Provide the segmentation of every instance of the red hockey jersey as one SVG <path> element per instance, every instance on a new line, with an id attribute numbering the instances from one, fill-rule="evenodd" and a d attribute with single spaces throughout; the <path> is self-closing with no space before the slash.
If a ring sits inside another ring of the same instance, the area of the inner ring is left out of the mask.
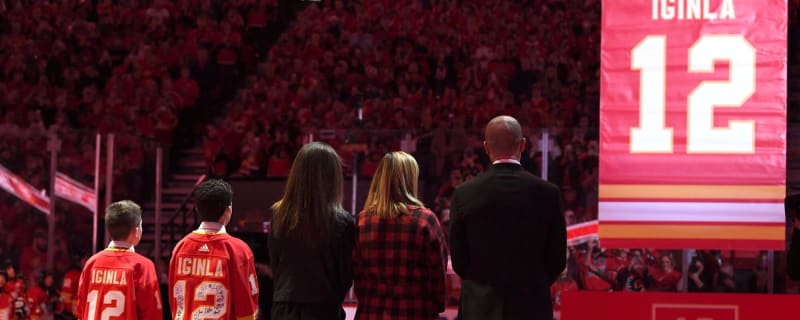
<path id="1" fill-rule="evenodd" d="M 180 241 L 174 249 L 169 270 L 170 305 L 174 320 L 197 319 L 239 320 L 246 319 L 255 319 L 258 308 L 258 287 L 252 251 L 244 242 L 226 233 L 207 233 L 195 231 Z"/>
<path id="2" fill-rule="evenodd" d="M 152 261 L 130 250 L 109 248 L 98 253 L 89 259 L 84 267 L 80 278 L 76 300 L 78 319 L 84 320 L 107 319 L 132 320 L 143 319 L 162 319 L 162 311 L 159 287 L 154 265 Z"/>

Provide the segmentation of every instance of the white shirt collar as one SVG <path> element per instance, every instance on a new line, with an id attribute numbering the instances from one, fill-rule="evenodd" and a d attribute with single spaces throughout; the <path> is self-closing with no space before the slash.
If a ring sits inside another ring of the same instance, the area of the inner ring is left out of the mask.
<path id="1" fill-rule="evenodd" d="M 215 222 L 207 221 L 202 221 L 197 231 L 208 233 L 226 233 L 226 229 L 225 226 L 219 223 Z"/>
<path id="2" fill-rule="evenodd" d="M 129 250 L 133 252 L 135 252 L 134 246 L 130 243 L 123 241 L 117 241 L 113 240 L 109 242 L 108 248 L 111 249 L 120 249 Z"/>
<path id="3" fill-rule="evenodd" d="M 520 161 L 515 159 L 510 159 L 499 159 L 494 161 L 493 164 L 494 165 L 502 163 L 511 163 L 519 165 L 521 165 Z"/>

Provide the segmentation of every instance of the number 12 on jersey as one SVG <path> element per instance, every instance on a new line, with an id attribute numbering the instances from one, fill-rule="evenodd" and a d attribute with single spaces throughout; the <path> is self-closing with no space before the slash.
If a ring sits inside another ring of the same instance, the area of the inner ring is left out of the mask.
<path id="1" fill-rule="evenodd" d="M 692 90 L 687 99 L 686 151 L 691 154 L 751 154 L 755 152 L 755 120 L 730 120 L 728 126 L 720 128 L 714 126 L 714 108 L 739 108 L 756 92 L 756 49 L 741 35 L 704 35 L 688 49 L 688 73 L 714 73 L 716 60 L 727 60 L 730 64 L 729 80 L 723 81 L 704 81 Z M 631 128 L 630 137 L 630 153 L 673 153 L 673 128 L 666 127 L 666 97 L 667 37 L 663 35 L 649 35 L 642 40 L 631 50 L 631 69 L 640 71 L 639 127 Z"/>
<path id="2" fill-rule="evenodd" d="M 99 319 L 104 320 L 108 320 L 112 317 L 119 317 L 125 312 L 125 301 L 126 303 L 125 295 L 122 291 L 116 290 L 112 290 L 105 293 L 102 297 L 100 304 L 103 308 Z M 86 298 L 89 305 L 87 309 L 88 315 L 87 319 L 98 319 L 96 316 L 98 304 L 99 290 L 91 290 Z"/>
<path id="3" fill-rule="evenodd" d="M 210 305 L 199 306 L 194 309 L 188 319 L 197 320 L 208 320 L 221 319 L 227 312 L 229 299 L 228 290 L 223 283 L 216 281 L 211 281 L 207 280 L 200 283 L 195 289 L 193 295 L 187 296 L 187 289 L 186 280 L 181 280 L 176 282 L 173 288 L 173 294 L 177 302 L 175 320 L 183 320 L 186 316 L 186 309 L 189 301 L 204 302 L 209 302 Z"/>

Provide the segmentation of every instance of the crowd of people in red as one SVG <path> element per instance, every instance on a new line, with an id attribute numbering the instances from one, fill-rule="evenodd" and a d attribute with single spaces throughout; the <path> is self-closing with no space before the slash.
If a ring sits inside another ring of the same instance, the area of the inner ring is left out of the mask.
<path id="1" fill-rule="evenodd" d="M 232 90 L 243 70 L 267 50 L 266 36 L 276 17 L 276 0 L 242 0 L 221 2 L 208 0 L 39 1 L 25 0 L 0 0 L 0 149 L 0 164 L 17 174 L 38 189 L 46 191 L 49 179 L 49 160 L 48 141 L 55 137 L 60 141 L 58 170 L 89 186 L 93 180 L 95 133 L 114 133 L 116 146 L 114 172 L 116 181 L 126 181 L 114 185 L 114 195 L 135 199 L 143 194 L 142 180 L 153 158 L 156 144 L 170 145 L 180 121 L 196 122 L 196 113 L 213 114 L 211 102 L 225 98 L 225 90 Z M 0 262 L 16 272 L 6 273 L 7 293 L 19 296 L 34 295 L 31 291 L 52 280 L 44 281 L 44 249 L 35 245 L 40 233 L 30 232 L 46 225 L 46 217 L 4 192 L 0 197 Z M 91 245 L 84 236 L 91 231 L 89 215 L 84 208 L 58 201 L 56 242 L 56 264 L 53 270 L 57 285 L 67 285 L 67 280 L 60 280 L 77 256 L 89 252 Z M 35 298 L 24 306 L 28 316 L 59 313 L 52 304 L 44 308 Z M 7 307 L 0 300 L 0 310 Z"/>
<path id="2" fill-rule="evenodd" d="M 370 154 L 398 148 L 406 135 L 415 140 L 443 128 L 443 139 L 437 139 L 450 147 L 439 151 L 448 154 L 466 147 L 462 131 L 480 126 L 494 113 L 511 113 L 535 129 L 559 121 L 558 128 L 570 127 L 585 113 L 587 127 L 592 116 L 591 103 L 581 98 L 583 91 L 593 92 L 596 100 L 597 84 L 593 81 L 599 60 L 595 53 L 598 43 L 599 1 L 580 2 L 579 9 L 571 9 L 574 4 L 520 3 L 492 1 L 462 5 L 444 1 L 436 3 L 416 2 L 409 6 L 392 2 L 349 3 L 333 1 L 320 8 L 311 6 L 303 12 L 294 26 L 275 45 L 248 89 L 230 106 L 228 115 L 221 123 L 237 125 L 223 129 L 217 126 L 208 131 L 207 156 L 218 174 L 266 174 L 279 176 L 284 173 L 271 167 L 272 158 L 285 151 L 289 154 L 316 132 L 316 139 L 339 145 L 345 143 L 371 144 L 363 162 L 369 168 Z M 221 143 L 229 136 L 253 136 L 236 147 Z M 261 112 L 275 106 L 281 110 L 276 113 Z M 543 20 L 542 16 L 551 13 L 555 19 Z M 368 176 L 370 170 L 360 170 Z"/>
<path id="3" fill-rule="evenodd" d="M 36 270 L 36 267 L 26 266 L 21 263 L 36 264 L 44 260 L 44 253 L 37 250 L 46 245 L 44 234 L 36 233 L 32 248 L 26 248 L 20 261 L 21 266 L 17 269 L 12 261 L 6 260 L 0 268 L 0 311 L 0 315 L 11 316 L 7 319 L 73 319 L 74 304 L 82 263 L 85 258 L 74 260 L 66 260 L 66 267 L 63 272 L 56 273 L 45 271 L 30 277 L 23 273 L 27 270 Z"/>
<path id="4" fill-rule="evenodd" d="M 531 144 L 524 160 L 531 171 L 540 173 L 541 155 L 538 141 L 542 129 L 550 132 L 550 180 L 562 186 L 579 219 L 591 219 L 596 209 L 585 204 L 595 197 L 596 173 L 597 128 L 600 2 L 595 0 L 513 2 L 509 1 L 423 1 L 407 3 L 388 1 L 350 2 L 339 0 L 308 6 L 272 48 L 248 82 L 249 86 L 226 106 L 225 115 L 206 129 L 205 154 L 212 174 L 226 176 L 285 177 L 294 151 L 310 139 L 328 142 L 346 155 L 354 151 L 344 145 L 364 144 L 359 168 L 348 168 L 369 177 L 382 153 L 399 148 L 414 153 L 425 166 L 429 199 L 446 198 L 450 179 L 458 169 L 462 180 L 481 172 L 487 163 L 481 148 L 480 128 L 494 113 L 512 114 L 524 124 Z"/>

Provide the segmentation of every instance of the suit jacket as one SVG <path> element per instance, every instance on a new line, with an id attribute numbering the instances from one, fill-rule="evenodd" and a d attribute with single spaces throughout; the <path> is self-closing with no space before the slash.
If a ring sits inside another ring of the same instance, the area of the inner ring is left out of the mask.
<path id="1" fill-rule="evenodd" d="M 787 261 L 788 265 L 787 272 L 792 280 L 796 281 L 800 281 L 800 229 L 795 228 L 793 231 L 792 238 L 787 255 Z"/>
<path id="2" fill-rule="evenodd" d="M 456 188 L 451 205 L 450 249 L 453 267 L 463 280 L 461 305 L 462 319 L 552 320 L 552 303 L 549 288 L 566 266 L 566 228 L 561 207 L 560 193 L 557 187 L 530 174 L 519 165 L 511 163 L 500 163 L 492 166 L 489 170 Z"/>

